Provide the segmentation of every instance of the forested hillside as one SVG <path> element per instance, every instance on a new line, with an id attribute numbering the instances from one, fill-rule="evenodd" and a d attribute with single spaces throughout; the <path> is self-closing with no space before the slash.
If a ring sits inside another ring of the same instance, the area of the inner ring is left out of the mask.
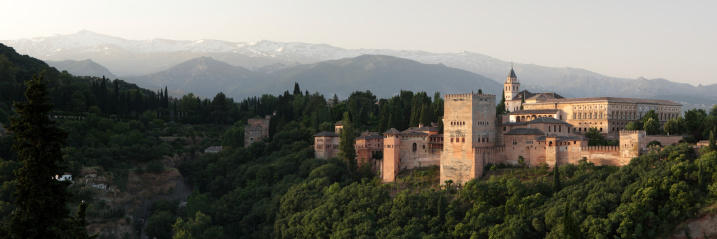
<path id="1" fill-rule="evenodd" d="M 622 167 L 596 166 L 586 162 L 553 168 L 497 165 L 485 167 L 484 177 L 461 185 L 438 181 L 438 166 L 402 171 L 395 183 L 384 184 L 366 166 L 352 171 L 352 162 L 338 158 L 328 160 L 316 159 L 311 145 L 316 132 L 333 130 L 333 125 L 347 114 L 355 134 L 366 130 L 383 132 L 391 128 L 402 130 L 423 123 L 442 122 L 443 101 L 437 93 L 403 91 L 390 99 L 379 99 L 370 91 L 356 91 L 347 98 L 328 97 L 302 89 L 296 83 L 293 90 L 279 95 L 266 95 L 235 101 L 221 93 L 210 99 L 200 99 L 191 94 L 175 99 L 167 96 L 167 89 L 148 90 L 117 80 L 75 76 L 57 71 L 38 60 L 16 54 L 12 49 L 0 45 L 0 98 L 0 123 L 13 116 L 11 101 L 23 101 L 24 81 L 44 70 L 54 105 L 53 120 L 69 134 L 62 149 L 64 169 L 76 177 L 67 190 L 73 194 L 67 208 L 73 208 L 83 199 L 88 205 L 89 232 L 100 232 L 100 238 L 138 238 L 144 236 L 160 238 L 581 238 L 654 238 L 673 234 L 679 222 L 701 214 L 712 213 L 717 191 L 717 157 L 714 141 L 697 155 L 688 143 L 657 149 Z M 0 135 L 0 223 L 5 224 L 15 207 L 14 191 L 18 185 L 13 171 L 22 166 L 11 146 L 13 137 Z M 692 110 L 676 132 L 693 134 L 692 139 L 710 138 L 709 122 L 716 118 L 717 111 Z M 243 147 L 243 134 L 247 119 L 273 115 L 269 125 L 270 137 L 247 147 Z M 217 145 L 225 146 L 220 153 L 203 153 L 205 148 Z"/>

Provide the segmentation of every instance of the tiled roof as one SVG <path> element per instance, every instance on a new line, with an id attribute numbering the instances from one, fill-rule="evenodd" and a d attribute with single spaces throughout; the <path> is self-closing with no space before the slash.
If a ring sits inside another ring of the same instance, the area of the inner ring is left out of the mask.
<path id="1" fill-rule="evenodd" d="M 313 136 L 317 137 L 338 137 L 340 136 L 336 133 L 334 132 L 325 131 L 318 133 Z"/>
<path id="2" fill-rule="evenodd" d="M 565 124 L 569 125 L 567 122 L 555 119 L 556 118 L 548 117 L 541 117 L 537 118 L 528 122 L 529 123 L 543 123 L 560 124 Z"/>
<path id="3" fill-rule="evenodd" d="M 502 123 L 502 125 L 527 125 L 527 122 L 504 122 L 506 123 Z"/>
<path id="4" fill-rule="evenodd" d="M 526 100 L 532 99 L 534 100 L 538 100 L 540 101 L 548 99 L 561 99 L 565 97 L 553 92 L 547 92 L 533 93 L 527 90 L 524 90 L 520 92 L 511 100 L 521 100 L 521 96 L 525 96 Z"/>
<path id="5" fill-rule="evenodd" d="M 516 128 L 504 134 L 507 135 L 544 135 L 544 131 L 543 133 L 541 130 L 534 128 Z"/>
<path id="6" fill-rule="evenodd" d="M 564 140 L 568 141 L 573 140 L 583 140 L 583 137 L 581 136 L 554 136 L 552 137 L 556 137 L 558 141 Z M 546 140 L 546 136 L 540 136 L 536 138 L 538 141 L 542 141 Z"/>
<path id="7" fill-rule="evenodd" d="M 668 105 L 681 106 L 681 104 L 672 101 L 666 100 L 642 99 L 627 98 L 615 97 L 591 97 L 587 98 L 571 98 L 553 99 L 549 99 L 538 102 L 535 104 L 546 103 L 563 103 L 586 102 L 603 102 L 608 101 L 606 102 L 623 103 L 630 103 L 653 104 L 661 104 Z"/>
<path id="8" fill-rule="evenodd" d="M 530 114 L 554 114 L 559 112 L 559 110 L 557 109 L 536 109 L 534 110 L 520 110 L 509 113 L 509 115 Z"/>
<path id="9" fill-rule="evenodd" d="M 364 139 L 368 140 L 373 139 L 383 138 L 383 136 L 379 135 L 362 135 L 364 136 L 360 136 L 355 139 Z"/>
<path id="10" fill-rule="evenodd" d="M 394 128 L 392 128 L 390 129 L 384 133 L 384 135 L 391 134 L 400 134 L 400 132 Z"/>

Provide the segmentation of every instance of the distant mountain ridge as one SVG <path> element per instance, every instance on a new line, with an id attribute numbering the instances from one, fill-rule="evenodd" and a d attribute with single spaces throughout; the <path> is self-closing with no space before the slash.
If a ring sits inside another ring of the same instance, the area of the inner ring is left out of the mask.
<path id="1" fill-rule="evenodd" d="M 101 65 L 96 63 L 90 59 L 82 61 L 67 60 L 63 61 L 44 61 L 49 65 L 61 71 L 65 70 L 74 75 L 79 76 L 88 76 L 105 77 L 111 79 L 115 79 L 118 77 L 113 74 L 105 67 Z"/>
<path id="2" fill-rule="evenodd" d="M 311 64 L 326 61 L 357 57 L 363 55 L 384 55 L 408 59 L 429 65 L 440 64 L 472 72 L 502 83 L 511 67 L 510 63 L 481 54 L 468 52 L 452 53 L 433 53 L 422 51 L 375 49 L 345 49 L 324 44 L 286 43 L 268 41 L 250 42 L 232 42 L 215 40 L 178 41 L 165 39 L 143 40 L 130 40 L 98 34 L 88 31 L 82 31 L 76 34 L 9 41 L 2 41 L 21 52 L 45 60 L 77 60 L 90 59 L 105 66 L 121 77 L 128 76 L 141 76 L 167 70 L 180 63 L 201 57 L 207 57 L 259 73 L 274 72 L 301 64 Z M 651 98 L 674 96 L 687 107 L 698 102 L 716 102 L 717 96 L 713 93 L 717 88 L 717 84 L 696 87 L 688 84 L 677 83 L 661 79 L 630 79 L 611 77 L 582 69 L 565 67 L 561 68 L 515 63 L 513 66 L 523 89 L 529 89 L 533 91 L 553 91 L 569 97 L 613 96 Z M 692 96 L 686 98 L 678 96 Z"/>
<path id="3" fill-rule="evenodd" d="M 293 88 L 294 82 L 298 82 L 303 89 L 331 96 L 335 94 L 343 98 L 348 96 L 351 92 L 369 90 L 379 97 L 388 98 L 404 90 L 448 93 L 459 93 L 469 89 L 476 92 L 481 88 L 485 93 L 500 94 L 501 85 L 490 79 L 470 72 L 441 65 L 430 65 L 396 57 L 377 55 L 365 55 L 357 57 L 321 62 L 312 64 L 291 66 L 268 73 L 252 71 L 207 57 L 193 59 L 182 63 L 165 71 L 126 79 L 146 88 L 160 88 L 165 85 L 184 92 L 191 92 L 208 98 L 220 91 L 232 97 L 239 98 L 269 94 L 277 95 L 288 89 Z"/>

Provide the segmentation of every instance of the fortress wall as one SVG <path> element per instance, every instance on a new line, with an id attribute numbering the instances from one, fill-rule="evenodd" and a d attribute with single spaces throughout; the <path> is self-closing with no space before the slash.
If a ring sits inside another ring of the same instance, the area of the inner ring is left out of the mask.
<path id="1" fill-rule="evenodd" d="M 655 135 L 646 135 L 644 140 L 648 143 L 653 141 L 657 141 L 661 143 L 662 146 L 679 144 L 679 141 L 683 139 L 683 136 L 675 136 Z"/>
<path id="2" fill-rule="evenodd" d="M 593 163 L 597 165 L 602 165 L 621 166 L 625 164 L 621 156 L 621 150 L 619 146 L 589 146 L 587 147 L 581 147 L 581 156 L 580 158 L 584 157 L 588 159 L 588 161 Z"/>

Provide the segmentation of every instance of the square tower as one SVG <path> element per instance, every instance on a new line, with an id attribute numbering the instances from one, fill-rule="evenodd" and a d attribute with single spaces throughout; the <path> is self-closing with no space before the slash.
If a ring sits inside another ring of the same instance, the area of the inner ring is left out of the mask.
<path id="1" fill-rule="evenodd" d="M 483 94 L 472 94 L 453 94 L 445 95 L 444 100 L 444 116 L 443 123 L 444 127 L 443 152 L 441 156 L 441 184 L 450 179 L 457 184 L 463 184 L 471 179 L 482 176 L 483 166 L 483 162 L 478 162 L 475 153 L 475 148 L 495 147 L 497 138 L 496 135 L 496 122 L 495 95 Z"/>

